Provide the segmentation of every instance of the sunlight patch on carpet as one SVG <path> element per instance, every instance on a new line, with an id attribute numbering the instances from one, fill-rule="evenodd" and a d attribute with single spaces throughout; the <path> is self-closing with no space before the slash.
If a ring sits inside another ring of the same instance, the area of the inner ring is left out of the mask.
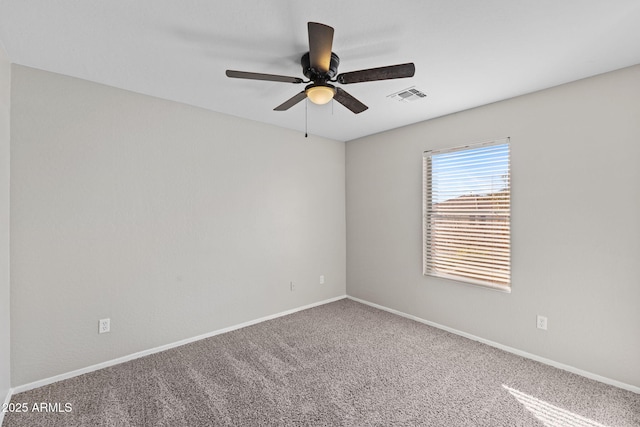
<path id="1" fill-rule="evenodd" d="M 527 394 L 507 386 L 503 384 L 503 387 L 531 412 L 547 427 L 607 427 L 607 426 L 551 404 Z"/>

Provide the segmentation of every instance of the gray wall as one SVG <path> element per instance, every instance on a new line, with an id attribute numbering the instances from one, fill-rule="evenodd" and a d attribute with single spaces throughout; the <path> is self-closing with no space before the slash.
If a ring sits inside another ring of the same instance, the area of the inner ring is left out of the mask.
<path id="1" fill-rule="evenodd" d="M 640 257 L 640 167 L 640 131 L 639 66 L 346 143 L 347 234 L 345 230 L 345 145 L 227 116 L 29 68 L 13 66 L 11 150 L 12 385 L 20 385 L 345 293 L 345 234 L 348 294 L 613 379 L 640 387 L 639 285 L 637 262 Z M 513 292 L 506 294 L 421 275 L 421 151 L 502 137 L 512 137 L 513 223 Z M 8 211 L 8 63 L 3 58 L 0 62 L 0 160 L 0 215 Z M 0 393 L 8 390 L 8 321 L 0 325 Z M 7 263 L 7 220 L 0 220 L 0 263 Z M 111 317 L 112 333 L 97 335 L 97 319 Z M 535 314 L 549 316 L 549 331 L 535 330 Z M 0 277 L 1 295 L 9 294 L 8 273 Z M 0 296 L 0 314 L 8 317 L 7 299 Z M 320 273 L 327 277 L 326 285 L 317 284 Z M 298 284 L 295 292 L 289 290 L 290 280 Z"/>
<path id="2" fill-rule="evenodd" d="M 9 168 L 10 150 L 10 104 L 11 66 L 3 47 L 0 42 L 0 404 L 4 402 L 10 388 L 10 286 L 9 263 L 9 185 L 10 172 Z"/>
<path id="3" fill-rule="evenodd" d="M 640 386 L 640 269 L 640 166 L 640 65 L 551 89 L 353 141 L 347 142 L 347 294 L 546 358 L 635 386 Z M 503 293 L 422 275 L 422 235 L 421 164 L 423 151 L 504 137 L 512 137 L 512 294 Z M 536 329 L 536 313 L 549 317 L 549 328 L 546 332 Z"/>
<path id="4" fill-rule="evenodd" d="M 295 132 L 21 66 L 13 66 L 11 162 L 12 384 L 19 385 L 315 302 L 345 294 L 345 143 L 301 135 Z M 112 333 L 98 335 L 98 319 L 110 317 Z M 326 284 L 319 285 L 319 275 L 326 275 Z M 296 283 L 296 291 L 290 292 L 289 281 Z"/>

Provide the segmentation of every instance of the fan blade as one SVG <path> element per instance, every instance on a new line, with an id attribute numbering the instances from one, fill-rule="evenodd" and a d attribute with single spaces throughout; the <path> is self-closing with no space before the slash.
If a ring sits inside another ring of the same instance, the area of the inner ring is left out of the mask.
<path id="1" fill-rule="evenodd" d="M 334 31 L 332 27 L 323 24 L 312 22 L 308 22 L 309 49 L 310 63 L 310 67 L 322 73 L 327 73 L 330 67 L 332 48 L 332 43 Z"/>
<path id="2" fill-rule="evenodd" d="M 383 80 L 401 78 L 413 77 L 415 73 L 415 65 L 411 63 L 368 69 L 344 73 L 337 76 L 337 81 L 342 84 L 346 84 L 363 82 Z"/>
<path id="3" fill-rule="evenodd" d="M 307 97 L 306 93 L 305 91 L 301 91 L 301 92 L 295 95 L 291 98 L 275 108 L 274 107 L 274 111 L 285 111 L 287 110 L 301 101 Z"/>
<path id="4" fill-rule="evenodd" d="M 336 92 L 333 99 L 334 99 L 353 112 L 353 113 L 358 114 L 368 109 L 369 108 L 354 97 L 342 89 L 340 88 L 336 88 Z"/>
<path id="5" fill-rule="evenodd" d="M 227 77 L 235 78 L 248 79 L 268 81 L 283 82 L 288 83 L 302 83 L 303 79 L 295 77 L 258 73 L 240 71 L 232 70 L 226 70 Z"/>

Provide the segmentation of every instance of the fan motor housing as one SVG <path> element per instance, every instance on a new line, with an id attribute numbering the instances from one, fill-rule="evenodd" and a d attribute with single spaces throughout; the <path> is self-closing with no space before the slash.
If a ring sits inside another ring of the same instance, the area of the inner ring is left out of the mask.
<path id="1" fill-rule="evenodd" d="M 303 55 L 301 59 L 301 63 L 303 70 L 303 74 L 312 81 L 324 81 L 328 80 L 332 78 L 337 74 L 338 68 L 340 61 L 338 55 L 332 52 L 331 57 L 329 69 L 326 73 L 320 72 L 310 67 L 310 58 L 309 51 Z"/>

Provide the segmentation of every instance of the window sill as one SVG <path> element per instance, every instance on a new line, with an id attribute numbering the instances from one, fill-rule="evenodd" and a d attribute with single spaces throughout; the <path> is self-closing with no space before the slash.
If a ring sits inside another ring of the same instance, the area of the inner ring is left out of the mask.
<path id="1" fill-rule="evenodd" d="M 482 288 L 490 290 L 497 291 L 503 293 L 511 293 L 511 286 L 500 285 L 486 282 L 479 281 L 475 281 L 471 279 L 463 278 L 457 276 L 442 274 L 426 273 L 422 273 L 426 277 L 434 277 L 452 281 L 461 285 L 470 286 L 478 288 Z"/>

